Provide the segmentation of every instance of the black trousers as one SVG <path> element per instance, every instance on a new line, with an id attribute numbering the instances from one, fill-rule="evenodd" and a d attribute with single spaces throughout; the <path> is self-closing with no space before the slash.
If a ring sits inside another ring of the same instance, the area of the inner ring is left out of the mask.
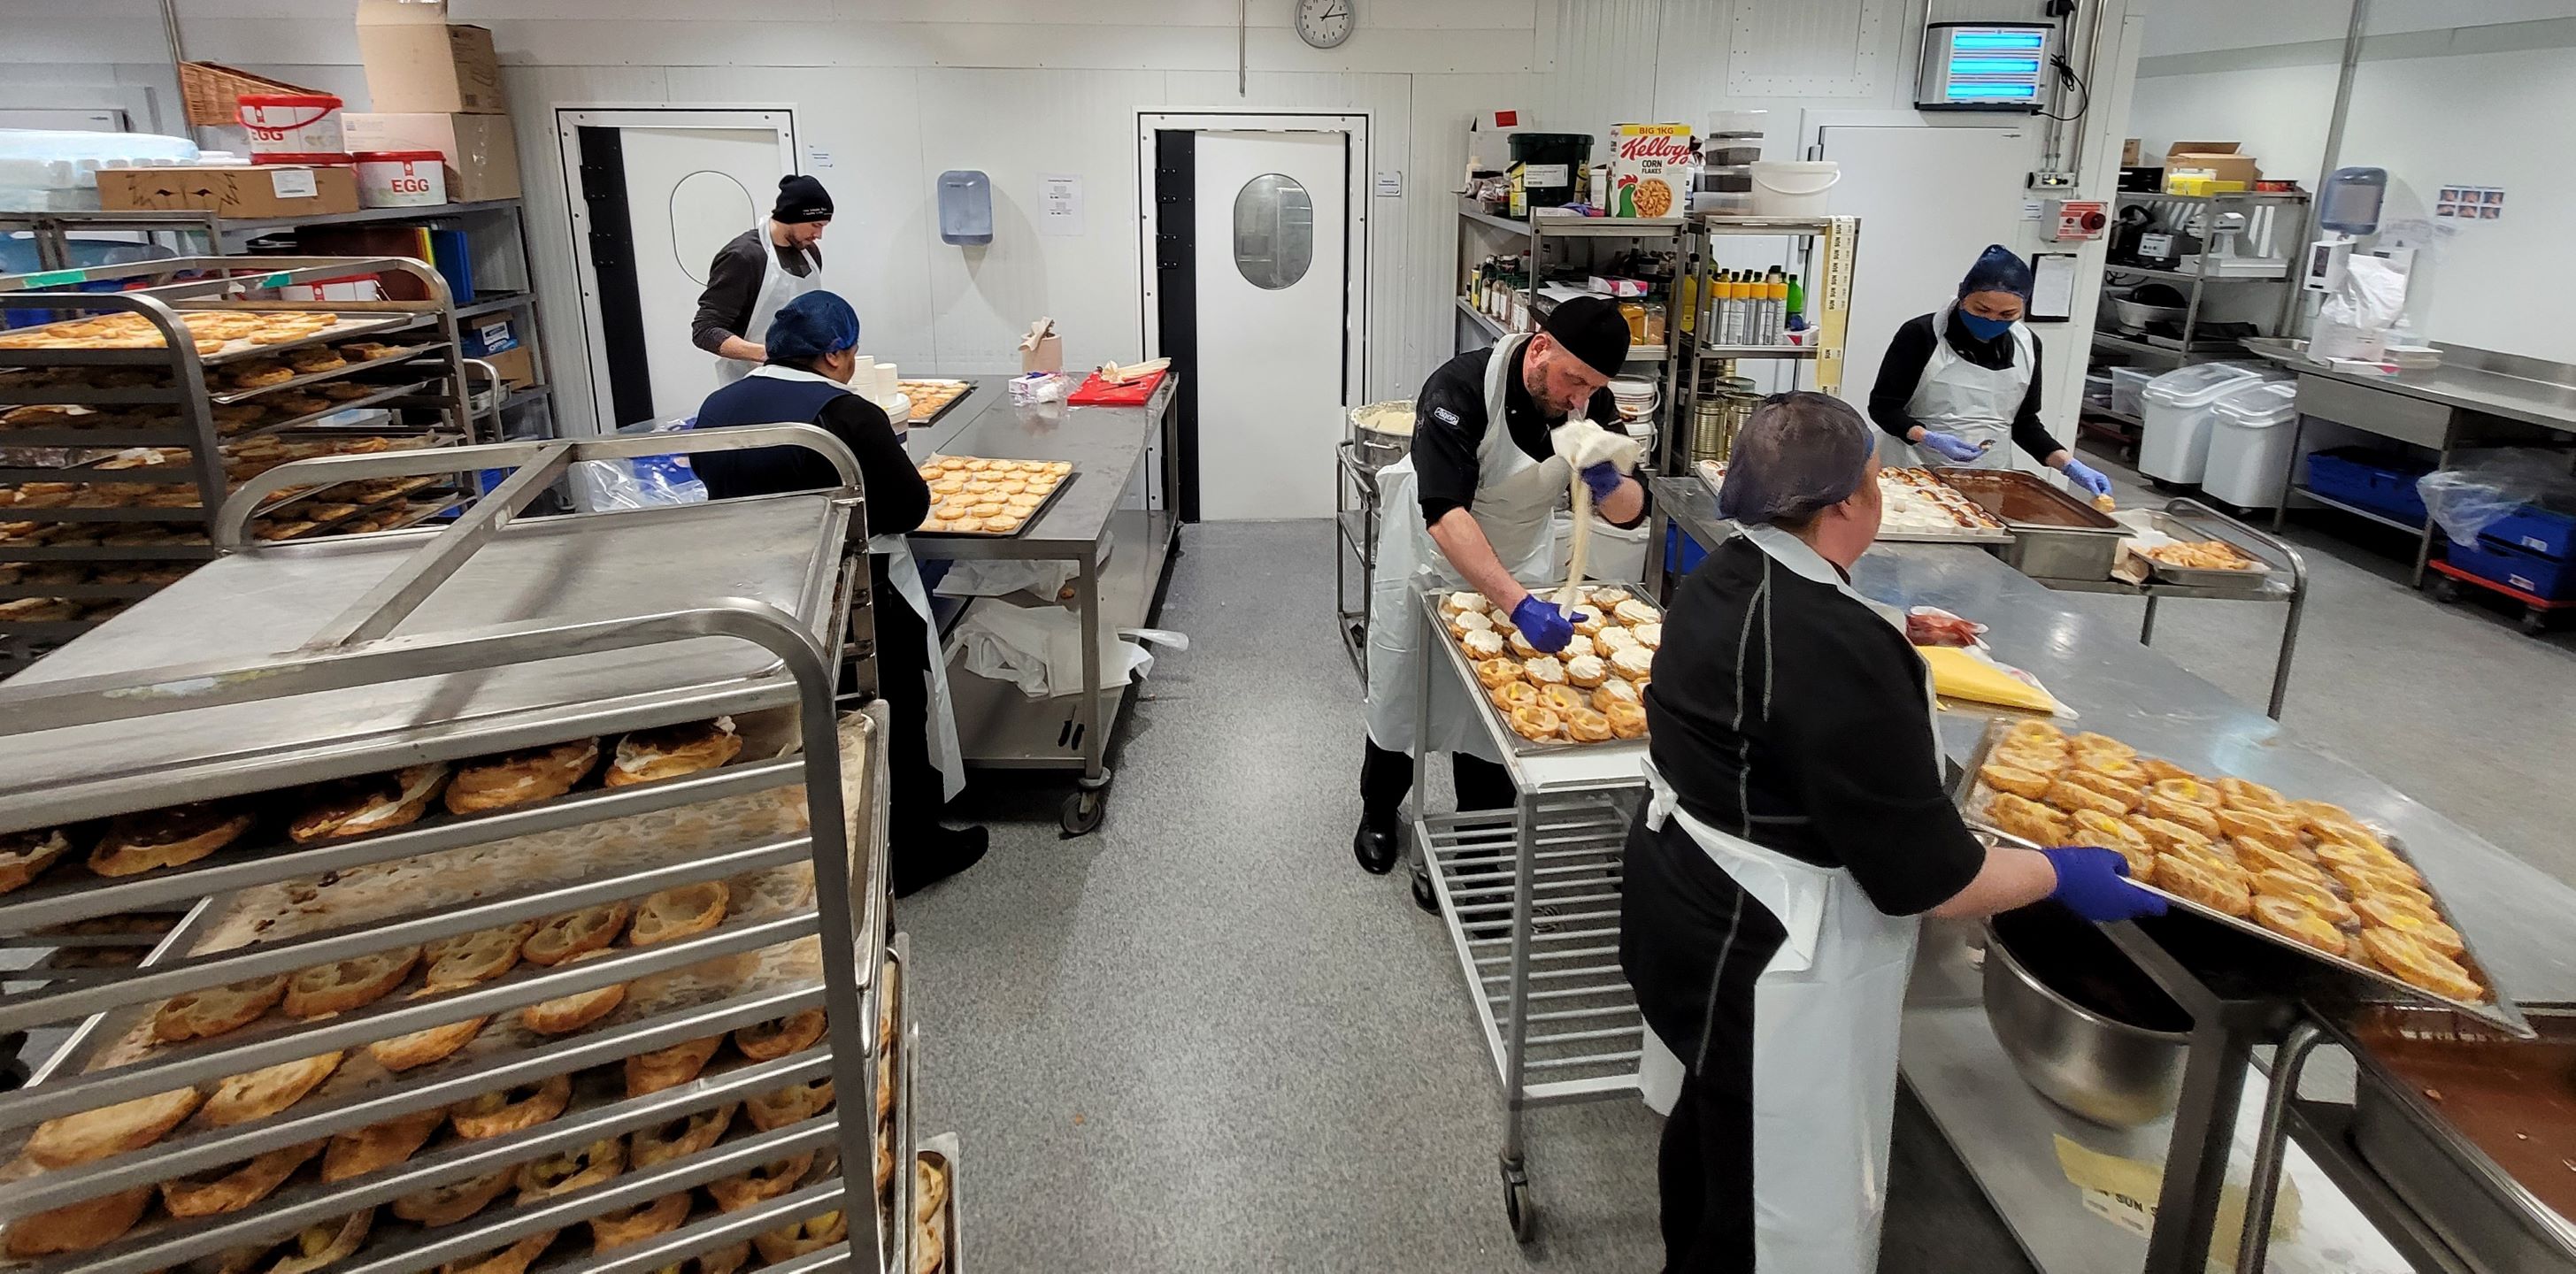
<path id="1" fill-rule="evenodd" d="M 1368 739 L 1361 776 L 1364 825 L 1380 831 L 1393 831 L 1399 822 L 1401 804 L 1413 788 L 1413 759 L 1406 753 L 1385 749 Z M 1515 803 L 1517 792 L 1503 766 L 1465 753 L 1452 753 L 1450 762 L 1460 810 L 1507 808 Z"/>
<path id="2" fill-rule="evenodd" d="M 1754 1269 L 1754 1236 L 1753 1063 L 1756 982 L 1786 937 L 1774 915 L 1708 859 L 1677 822 L 1649 830 L 1641 813 L 1628 835 L 1622 887 L 1621 962 L 1648 1022 L 1689 1069 L 1661 1140 L 1657 1165 L 1667 1274 L 1730 1274 Z"/>
<path id="3" fill-rule="evenodd" d="M 883 556 L 871 555 L 872 603 L 877 637 L 879 692 L 889 707 L 890 727 L 888 740 L 890 853 L 901 854 L 908 845 L 924 844 L 923 836 L 934 831 L 944 804 L 941 774 L 930 761 L 926 725 L 930 709 L 927 623 L 891 585 Z"/>

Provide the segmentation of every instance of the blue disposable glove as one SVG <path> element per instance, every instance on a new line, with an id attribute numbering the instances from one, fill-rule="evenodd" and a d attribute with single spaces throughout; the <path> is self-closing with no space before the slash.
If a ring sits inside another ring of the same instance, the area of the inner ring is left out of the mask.
<path id="1" fill-rule="evenodd" d="M 2111 494 L 2111 484 L 2107 477 L 2078 460 L 2070 458 L 2062 470 L 2068 478 L 2094 496 L 2105 496 Z"/>
<path id="2" fill-rule="evenodd" d="M 1953 462 L 1967 462 L 1975 460 L 1984 454 L 1983 448 L 1954 434 L 1927 430 L 1918 444 Z"/>
<path id="3" fill-rule="evenodd" d="M 1596 502 L 1609 499 L 1619 488 L 1624 478 L 1613 462 L 1603 461 L 1580 470 L 1581 476 Z"/>
<path id="4" fill-rule="evenodd" d="M 2089 845 L 2041 849 L 2055 871 L 2057 883 L 2049 896 L 2084 918 L 2098 923 L 2166 914 L 2167 904 L 2163 898 L 2127 883 L 2128 863 L 2118 852 Z"/>
<path id="5" fill-rule="evenodd" d="M 1519 633 L 1533 646 L 1545 653 L 1553 654 L 1565 649 L 1574 635 L 1570 618 L 1556 605 L 1534 594 L 1526 596 L 1512 609 L 1512 620 Z"/>

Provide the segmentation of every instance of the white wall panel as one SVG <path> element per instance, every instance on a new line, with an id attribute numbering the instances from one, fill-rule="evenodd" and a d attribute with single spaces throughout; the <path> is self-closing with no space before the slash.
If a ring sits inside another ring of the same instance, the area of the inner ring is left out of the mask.
<path id="1" fill-rule="evenodd" d="M 1728 85 L 1733 94 L 1753 97 L 1868 98 L 1880 89 L 1881 36 L 1892 6 L 1887 0 L 1809 0 L 1796 4 L 1737 4 L 1731 9 Z"/>

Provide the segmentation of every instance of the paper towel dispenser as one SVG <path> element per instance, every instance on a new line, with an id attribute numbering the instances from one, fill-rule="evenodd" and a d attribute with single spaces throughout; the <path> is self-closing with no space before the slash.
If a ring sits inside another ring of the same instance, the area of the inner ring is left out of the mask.
<path id="1" fill-rule="evenodd" d="M 941 174 L 938 180 L 937 206 L 940 234 L 943 242 L 958 245 L 988 245 L 993 240 L 993 216 L 989 178 L 985 172 L 972 170 L 951 170 Z"/>

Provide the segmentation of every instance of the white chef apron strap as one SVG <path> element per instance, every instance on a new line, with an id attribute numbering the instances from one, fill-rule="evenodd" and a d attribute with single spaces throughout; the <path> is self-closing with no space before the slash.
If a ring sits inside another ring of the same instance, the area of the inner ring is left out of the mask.
<path id="1" fill-rule="evenodd" d="M 1982 456 L 1965 462 L 1951 460 L 1918 446 L 1915 450 L 1922 463 L 1933 466 L 1988 468 L 2013 468 L 2011 427 L 2031 383 L 2035 359 L 2034 346 L 2029 333 L 2017 324 L 2011 329 L 2014 340 L 2013 366 L 2006 368 L 1984 368 L 1961 357 L 1948 341 L 1949 325 L 1957 319 L 1955 301 L 1933 316 L 1934 346 L 1906 412 L 1929 430 L 1950 433 L 1972 443 L 1991 442 Z"/>
<path id="2" fill-rule="evenodd" d="M 762 250 L 759 255 L 763 277 L 756 288 L 752 313 L 739 337 L 754 344 L 765 344 L 765 337 L 778 310 L 796 297 L 821 287 L 821 270 L 817 268 L 800 277 L 781 267 L 776 260 L 776 246 L 769 237 L 769 222 L 765 219 L 754 227 L 755 237 Z M 718 384 L 730 384 L 743 378 L 760 364 L 718 357 Z"/>
<path id="3" fill-rule="evenodd" d="M 1756 1268 L 1766 1274 L 1867 1274 L 1874 1269 L 1884 1210 L 1900 1022 L 1918 923 L 1878 913 L 1849 872 L 1802 863 L 1721 831 L 1681 810 L 1667 781 L 1648 764 L 1650 828 L 1677 820 L 1710 859 L 1778 918 L 1787 936 L 1753 987 L 1753 1213 L 1756 1230 Z M 1650 1031 L 1645 1061 L 1660 1047 Z M 1677 1070 L 1676 1059 L 1657 1066 Z"/>
<path id="4" fill-rule="evenodd" d="M 966 784 L 962 755 L 938 628 L 920 571 L 905 535 L 882 535 L 869 538 L 869 552 L 886 556 L 889 578 L 899 596 L 923 620 L 927 644 L 928 708 L 926 727 L 929 760 L 942 775 L 943 803 L 956 797 Z"/>

